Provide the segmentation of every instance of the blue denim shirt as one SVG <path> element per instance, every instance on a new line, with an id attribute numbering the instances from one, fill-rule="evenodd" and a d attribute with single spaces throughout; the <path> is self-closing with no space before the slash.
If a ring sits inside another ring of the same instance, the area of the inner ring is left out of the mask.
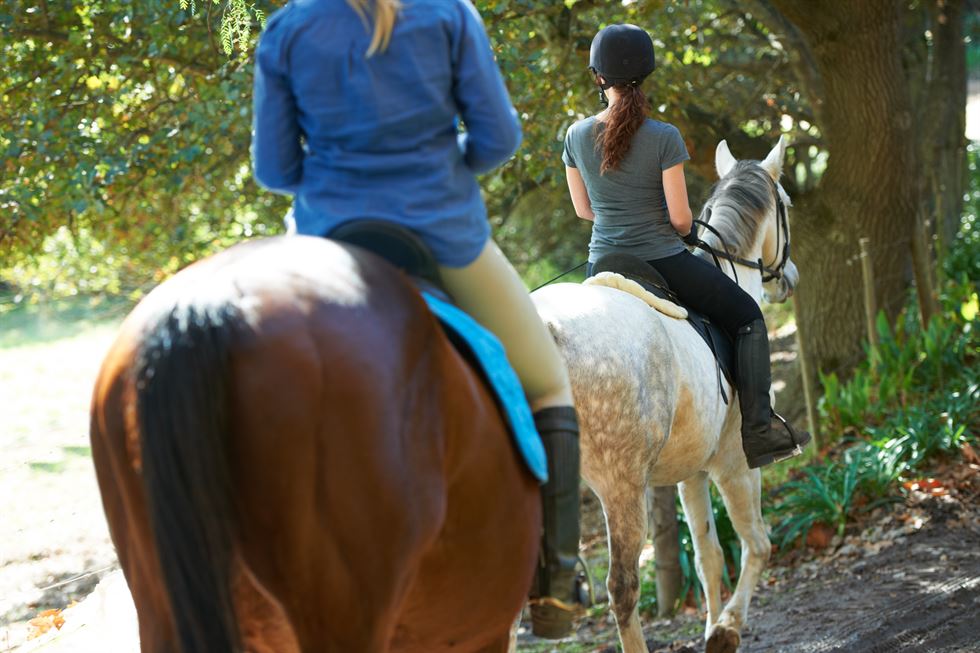
<path id="1" fill-rule="evenodd" d="M 404 0 L 387 50 L 366 57 L 373 30 L 344 0 L 293 0 L 270 17 L 258 45 L 254 85 L 253 163 L 256 180 L 267 189 L 294 196 L 293 211 L 299 234 L 320 235 L 350 219 L 381 219 L 401 224 L 419 233 L 442 265 L 461 267 L 473 261 L 485 246 L 490 230 L 475 174 L 487 172 L 509 158 L 520 144 L 521 130 L 478 13 L 468 0 Z M 460 133 L 459 118 L 466 126 Z"/>

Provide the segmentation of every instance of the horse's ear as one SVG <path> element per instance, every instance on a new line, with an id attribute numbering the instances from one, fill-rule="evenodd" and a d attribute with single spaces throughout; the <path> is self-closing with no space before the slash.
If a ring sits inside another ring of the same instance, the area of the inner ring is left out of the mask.
<path id="1" fill-rule="evenodd" d="M 737 161 L 731 153 L 727 144 L 726 140 L 721 140 L 716 149 L 716 168 L 719 178 L 723 178 L 735 165 Z"/>
<path id="2" fill-rule="evenodd" d="M 781 135 L 777 144 L 767 156 L 761 165 L 770 175 L 774 181 L 778 181 L 781 175 L 782 171 L 786 148 L 788 143 L 785 135 Z"/>

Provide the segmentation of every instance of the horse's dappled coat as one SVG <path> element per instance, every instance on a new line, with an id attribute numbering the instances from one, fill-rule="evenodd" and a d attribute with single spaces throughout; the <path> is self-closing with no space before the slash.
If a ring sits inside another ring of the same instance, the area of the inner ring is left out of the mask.
<path id="1" fill-rule="evenodd" d="M 610 552 L 608 588 L 625 653 L 645 653 L 647 649 L 637 609 L 640 588 L 638 560 L 646 539 L 646 486 L 677 484 L 694 541 L 696 567 L 706 595 L 707 619 L 705 632 L 707 653 L 731 653 L 737 648 L 753 590 L 771 552 L 762 516 L 760 471 L 748 469 L 740 437 L 741 420 L 737 402 L 723 402 L 712 352 L 690 325 L 652 310 L 640 299 L 615 289 L 595 285 L 554 284 L 532 294 L 566 358 L 580 416 L 583 476 L 601 500 L 606 517 Z M 715 158 L 721 179 L 707 205 L 717 207 L 709 220 L 736 244 L 733 254 L 748 261 L 779 260 L 788 242 L 788 233 L 780 240 L 774 191 L 783 194 L 778 182 L 786 145 L 782 139 L 763 162 L 736 162 L 722 140 Z M 709 479 L 716 484 L 742 543 L 742 568 L 734 594 L 725 606 L 721 601 L 721 576 L 725 563 L 715 530 L 708 484 Z M 764 288 L 760 269 L 735 262 L 739 286 L 759 302 Z M 774 296 L 778 302 L 787 298 L 799 276 L 788 257 Z M 722 270 L 733 277 L 733 266 L 723 261 Z M 732 397 L 732 387 L 722 378 L 726 396 Z"/>

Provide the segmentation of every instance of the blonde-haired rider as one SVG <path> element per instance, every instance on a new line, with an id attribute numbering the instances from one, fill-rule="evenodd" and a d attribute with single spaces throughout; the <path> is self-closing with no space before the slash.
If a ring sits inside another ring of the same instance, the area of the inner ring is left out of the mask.
<path id="1" fill-rule="evenodd" d="M 538 315 L 519 276 L 490 237 L 490 229 L 476 177 L 507 161 L 520 144 L 521 130 L 478 13 L 468 0 L 350 0 L 346 1 L 293 0 L 269 18 L 258 47 L 255 71 L 253 157 L 255 178 L 268 189 L 293 196 L 292 218 L 298 233 L 323 237 L 345 222 L 361 219 L 390 221 L 411 229 L 428 245 L 439 264 L 442 279 L 461 307 L 500 338 L 524 387 L 548 456 L 549 480 L 542 490 L 544 520 L 543 553 L 531 606 L 536 634 L 558 638 L 570 632 L 572 617 L 581 611 L 574 585 L 579 533 L 579 466 L 578 427 L 567 373 L 557 348 Z"/>

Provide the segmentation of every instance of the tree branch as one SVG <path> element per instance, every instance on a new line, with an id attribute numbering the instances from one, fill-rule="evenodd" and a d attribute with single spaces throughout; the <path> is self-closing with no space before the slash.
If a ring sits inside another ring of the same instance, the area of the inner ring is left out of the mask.
<path id="1" fill-rule="evenodd" d="M 155 60 L 166 63 L 185 70 L 190 73 L 202 77 L 207 77 L 216 74 L 216 70 L 209 69 L 192 62 L 182 60 L 162 54 L 153 56 Z M 14 29 L 15 36 L 27 37 L 65 44 L 70 42 L 67 34 L 53 30 L 43 29 L 29 29 Z M 100 39 L 109 40 L 111 44 L 123 47 L 132 45 L 124 41 L 106 34 L 99 34 Z"/>

